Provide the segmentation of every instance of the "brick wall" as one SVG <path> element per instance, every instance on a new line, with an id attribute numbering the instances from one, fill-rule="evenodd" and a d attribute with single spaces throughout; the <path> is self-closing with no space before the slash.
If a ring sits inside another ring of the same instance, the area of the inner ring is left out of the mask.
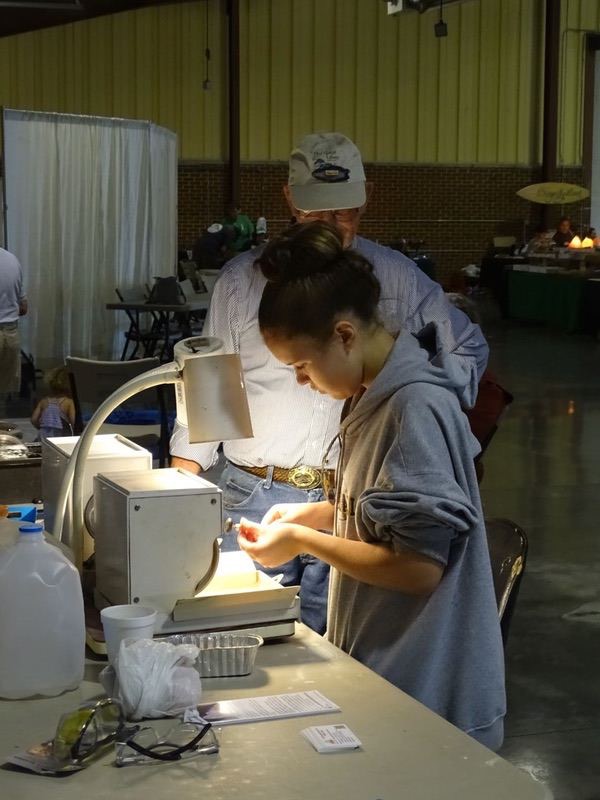
<path id="1" fill-rule="evenodd" d="M 366 164 L 367 178 L 375 183 L 375 190 L 361 225 L 361 234 L 386 244 L 401 238 L 424 241 L 426 250 L 436 262 L 438 276 L 445 284 L 451 284 L 461 266 L 478 261 L 496 235 L 515 235 L 519 241 L 540 223 L 541 207 L 518 198 L 515 192 L 524 186 L 541 181 L 541 168 L 418 165 L 388 164 Z M 225 164 L 181 162 L 179 169 L 179 241 L 183 250 L 191 247 L 199 229 L 222 218 L 227 189 L 227 173 Z M 241 204 L 243 211 L 253 218 L 263 215 L 268 219 L 270 236 L 275 234 L 289 222 L 289 214 L 280 189 L 287 179 L 287 165 L 281 162 L 243 164 L 241 168 Z M 580 226 L 588 223 L 589 213 L 587 204 L 574 204 L 564 208 Z M 583 180 L 582 168 L 560 169 L 556 180 L 581 184 Z M 556 207 L 556 217 L 561 216 L 561 209 Z"/>
<path id="2" fill-rule="evenodd" d="M 436 262 L 438 279 L 451 286 L 461 267 L 479 260 L 495 235 L 515 235 L 519 241 L 540 223 L 542 207 L 517 198 L 516 191 L 524 186 L 541 181 L 541 168 L 511 166 L 499 167 L 384 164 L 367 164 L 367 178 L 375 183 L 374 193 L 361 225 L 361 234 L 385 244 L 402 238 L 425 241 L 424 248 Z M 227 169 L 224 163 L 192 163 L 180 162 L 178 177 L 178 239 L 181 250 L 191 248 L 199 229 L 221 219 L 227 196 Z M 290 215 L 280 190 L 287 179 L 287 164 L 283 162 L 241 164 L 241 203 L 243 211 L 254 219 L 262 214 L 268 219 L 269 235 L 274 235 L 288 224 Z M 577 230 L 589 224 L 589 200 L 560 208 L 553 207 L 550 219 L 558 218 L 564 212 L 572 216 Z M 583 168 L 559 168 L 555 180 L 584 185 Z M 600 227 L 600 220 L 594 220 L 596 227 Z"/>

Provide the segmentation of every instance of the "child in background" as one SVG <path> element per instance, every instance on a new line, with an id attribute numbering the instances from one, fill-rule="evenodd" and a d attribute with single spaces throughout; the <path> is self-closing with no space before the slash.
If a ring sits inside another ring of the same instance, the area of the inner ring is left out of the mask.
<path id="1" fill-rule="evenodd" d="M 34 426 L 40 430 L 39 439 L 54 436 L 63 436 L 72 434 L 75 421 L 75 408 L 71 395 L 68 370 L 62 365 L 51 370 L 45 375 L 45 380 L 50 390 L 51 395 L 40 400 L 32 414 L 31 421 Z"/>
<path id="2" fill-rule="evenodd" d="M 263 566 L 275 567 L 301 554 L 310 554 L 332 565 L 327 639 L 491 749 L 502 744 L 505 707 L 503 651 L 486 535 L 473 460 L 479 449 L 460 404 L 471 379 L 462 366 L 438 348 L 435 323 L 416 336 L 403 329 L 394 335 L 385 329 L 376 315 L 381 289 L 369 262 L 355 250 L 345 250 L 337 230 L 321 222 L 302 225 L 267 245 L 257 262 L 267 279 L 259 311 L 259 327 L 269 349 L 278 360 L 295 369 L 297 382 L 340 399 L 348 397 L 340 428 L 340 453 L 334 502 L 274 505 L 260 524 L 241 520 L 239 546 Z"/>

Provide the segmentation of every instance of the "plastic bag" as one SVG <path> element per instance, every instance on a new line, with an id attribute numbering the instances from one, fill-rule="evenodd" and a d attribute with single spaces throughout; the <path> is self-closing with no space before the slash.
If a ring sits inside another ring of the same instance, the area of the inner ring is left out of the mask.
<path id="1" fill-rule="evenodd" d="M 165 642 L 150 640 L 125 641 L 121 643 L 116 667 L 107 667 L 100 673 L 100 680 L 107 694 L 119 700 L 128 719 L 135 720 L 179 715 L 187 707 L 197 705 L 201 696 L 201 683 L 199 674 L 194 666 L 200 649 L 193 645 L 175 645 Z"/>

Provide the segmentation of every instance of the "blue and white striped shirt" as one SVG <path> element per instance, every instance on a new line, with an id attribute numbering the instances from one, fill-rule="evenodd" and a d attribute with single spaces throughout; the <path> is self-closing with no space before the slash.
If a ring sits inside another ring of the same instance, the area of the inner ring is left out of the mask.
<path id="1" fill-rule="evenodd" d="M 224 442 L 224 453 L 227 459 L 244 466 L 274 466 L 289 468 L 302 464 L 319 467 L 325 450 L 338 431 L 342 403 L 296 382 L 294 369 L 276 360 L 264 343 L 258 325 L 258 309 L 266 281 L 259 268 L 254 266 L 257 251 L 248 251 L 230 261 L 222 270 L 214 290 L 203 334 L 220 338 L 224 343 L 225 352 L 239 352 L 242 361 L 254 434 L 254 438 Z M 417 333 L 429 322 L 437 323 L 442 349 L 462 359 L 472 373 L 474 387 L 487 364 L 488 348 L 479 326 L 470 322 L 465 314 L 448 302 L 440 285 L 432 281 L 408 258 L 399 252 L 357 236 L 353 246 L 371 262 L 382 287 L 379 314 L 389 331 L 395 332 L 402 328 Z M 205 470 L 216 462 L 219 442 L 204 444 L 189 444 L 187 429 L 176 423 L 169 446 L 172 455 L 197 462 Z"/>

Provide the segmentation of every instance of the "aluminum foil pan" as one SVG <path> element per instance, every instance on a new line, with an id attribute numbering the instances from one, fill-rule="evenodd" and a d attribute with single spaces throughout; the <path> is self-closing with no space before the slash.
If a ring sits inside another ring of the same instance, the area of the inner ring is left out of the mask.
<path id="1" fill-rule="evenodd" d="M 259 635 L 228 633 L 216 633 L 212 634 L 185 634 L 169 636 L 163 639 L 173 644 L 192 644 L 198 647 L 200 651 L 195 666 L 201 677 L 227 677 L 247 675 L 252 672 L 258 648 L 263 644 L 263 639 Z"/>
<path id="2" fill-rule="evenodd" d="M 13 445 L 17 445 L 23 447 L 24 446 L 20 439 L 13 435 L 6 432 L 0 431 L 0 447 Z"/>
<path id="3" fill-rule="evenodd" d="M 9 434 L 3 433 L 0 432 L 0 460 L 10 460 L 27 458 L 27 448 L 19 439 Z"/>

